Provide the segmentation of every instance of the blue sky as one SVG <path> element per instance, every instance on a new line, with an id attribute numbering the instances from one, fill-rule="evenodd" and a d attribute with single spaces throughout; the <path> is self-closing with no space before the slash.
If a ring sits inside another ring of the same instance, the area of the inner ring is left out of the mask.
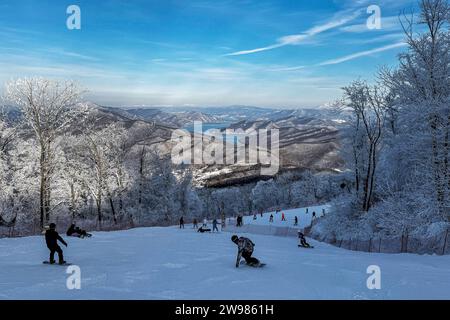
<path id="1" fill-rule="evenodd" d="M 396 56 L 404 49 L 403 38 L 398 16 L 402 10 L 417 12 L 417 0 L 354 0 L 322 0 L 318 1 L 294 0 L 136 0 L 132 1 L 106 0 L 102 1 L 84 0 L 2 0 L 0 4 L 0 85 L 9 79 L 24 76 L 37 76 L 74 79 L 89 91 L 85 97 L 101 104 L 114 106 L 129 105 L 188 105 L 217 106 L 240 104 L 273 107 L 315 107 L 340 97 L 342 86 L 359 77 L 370 80 L 381 65 L 396 65 Z M 370 31 L 366 26 L 368 5 L 379 5 L 382 11 L 382 29 Z M 68 30 L 66 26 L 66 8 L 73 3 L 81 8 L 81 30 Z"/>

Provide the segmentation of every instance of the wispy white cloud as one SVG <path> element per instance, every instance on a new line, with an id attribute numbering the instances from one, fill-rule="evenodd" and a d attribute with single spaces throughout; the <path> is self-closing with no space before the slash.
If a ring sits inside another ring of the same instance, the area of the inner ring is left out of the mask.
<path id="1" fill-rule="evenodd" d="M 360 14 L 362 10 L 358 10 L 349 15 L 342 16 L 342 14 L 337 16 L 336 18 L 324 24 L 315 26 L 300 34 L 287 35 L 277 39 L 277 43 L 264 47 L 257 48 L 248 50 L 244 50 L 225 54 L 225 56 L 235 56 L 251 54 L 270 50 L 282 47 L 289 45 L 297 45 L 308 39 L 326 31 L 331 30 L 344 25 L 357 18 Z"/>
<path id="2" fill-rule="evenodd" d="M 260 52 L 275 49 L 286 45 L 288 44 L 279 43 L 277 44 L 276 44 L 264 47 L 248 50 L 243 50 L 223 55 L 225 56 L 234 56 L 250 54 Z"/>
<path id="3" fill-rule="evenodd" d="M 47 48 L 49 49 L 45 49 L 41 50 L 43 51 L 60 56 L 66 56 L 66 57 L 79 59 L 93 61 L 99 61 L 99 59 L 98 58 L 75 52 L 66 50 L 61 48 Z"/>
<path id="4" fill-rule="evenodd" d="M 399 42 L 405 39 L 405 34 L 402 32 L 397 32 L 395 33 L 391 33 L 372 38 L 362 39 L 353 42 L 354 44 L 361 45 L 375 43 L 397 42 Z"/>
<path id="5" fill-rule="evenodd" d="M 363 51 L 338 58 L 333 59 L 325 61 L 321 63 L 317 64 L 317 66 L 321 66 L 332 65 L 338 64 L 356 59 L 362 57 L 370 55 L 377 53 L 386 51 L 402 47 L 407 46 L 407 44 L 403 42 L 399 42 L 397 43 L 396 43 L 377 48 L 369 50 Z"/>
<path id="6" fill-rule="evenodd" d="M 297 71 L 302 70 L 308 67 L 304 66 L 295 66 L 293 67 L 281 67 L 269 69 L 268 71 Z"/>
<path id="7" fill-rule="evenodd" d="M 294 71 L 299 71 L 313 67 L 317 67 L 330 65 L 334 65 L 342 63 L 373 54 L 382 52 L 402 47 L 407 46 L 407 44 L 403 42 L 396 42 L 396 43 L 376 48 L 355 53 L 341 57 L 332 59 L 313 65 L 309 66 L 305 65 L 286 67 L 278 67 L 269 69 L 268 71 L 273 71 L 275 72 L 280 71 L 280 72 L 287 71 L 285 72 Z"/>

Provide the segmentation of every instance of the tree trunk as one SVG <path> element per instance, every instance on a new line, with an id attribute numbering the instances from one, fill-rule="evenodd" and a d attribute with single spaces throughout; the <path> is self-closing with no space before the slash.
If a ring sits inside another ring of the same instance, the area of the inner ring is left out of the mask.
<path id="1" fill-rule="evenodd" d="M 100 191 L 97 195 L 96 203 L 97 205 L 97 216 L 100 230 L 102 227 L 102 212 L 101 208 L 102 204 L 102 198 L 101 193 Z"/>
<path id="2" fill-rule="evenodd" d="M 71 215 L 72 223 L 75 219 L 75 196 L 74 185 L 75 184 L 71 183 L 70 184 L 71 200 L 70 204 L 69 209 Z"/>
<path id="3" fill-rule="evenodd" d="M 354 148 L 354 152 L 355 168 L 355 178 L 356 190 L 357 194 L 359 194 L 360 184 L 360 178 L 359 167 L 358 169 L 359 164 L 357 155 L 356 148 Z"/>
<path id="4" fill-rule="evenodd" d="M 447 122 L 445 130 L 444 155 L 444 176 L 446 180 L 443 185 L 447 184 L 446 190 L 445 207 L 446 205 L 447 215 L 447 220 L 450 221 L 450 213 L 448 209 L 450 205 L 450 174 L 449 165 L 450 143 L 449 138 L 450 132 L 449 134 L 450 126 L 450 113 L 447 118 Z"/>
<path id="5" fill-rule="evenodd" d="M 432 153 L 433 173 L 436 191 L 436 198 L 438 205 L 439 214 L 443 217 L 444 211 L 444 186 L 442 182 L 440 173 L 441 165 L 439 159 L 439 150 L 437 138 L 437 116 L 433 115 L 430 125 L 432 132 Z"/>
<path id="6" fill-rule="evenodd" d="M 109 199 L 110 205 L 112 212 L 112 213 L 114 224 L 117 224 L 117 221 L 115 208 L 113 200 L 111 196 L 112 195 L 109 195 Z"/>
<path id="7" fill-rule="evenodd" d="M 51 195 L 50 184 L 48 175 L 47 173 L 47 177 L 45 185 L 45 211 L 46 221 L 50 221 L 50 208 L 51 210 L 50 203 L 50 199 Z"/>
<path id="8" fill-rule="evenodd" d="M 373 144 L 371 140 L 370 144 L 368 161 L 368 165 L 365 179 L 364 180 L 364 195 L 363 206 L 363 210 L 367 212 L 369 209 L 369 201 L 370 203 L 369 194 L 370 190 L 369 189 L 371 176 L 372 174 L 372 162 Z"/>
<path id="9" fill-rule="evenodd" d="M 142 199 L 144 176 L 144 162 L 145 152 L 145 148 L 143 145 L 142 151 L 140 157 L 139 176 L 139 181 L 138 200 L 138 204 L 140 204 L 142 203 Z"/>
<path id="10" fill-rule="evenodd" d="M 41 145 L 40 164 L 40 227 L 44 229 L 45 219 L 45 166 L 45 151 L 43 147 Z"/>
<path id="11" fill-rule="evenodd" d="M 367 202 L 366 210 L 367 212 L 370 208 L 372 204 L 373 191 L 374 187 L 374 183 L 376 166 L 376 146 L 374 146 L 372 153 L 372 169 L 369 186 L 369 190 Z"/>

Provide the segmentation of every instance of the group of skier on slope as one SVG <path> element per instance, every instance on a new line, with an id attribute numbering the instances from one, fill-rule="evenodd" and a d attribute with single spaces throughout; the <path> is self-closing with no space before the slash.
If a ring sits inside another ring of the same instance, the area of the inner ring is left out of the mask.
<path id="1" fill-rule="evenodd" d="M 243 237 L 238 237 L 237 235 L 233 235 L 231 239 L 238 247 L 238 252 L 236 262 L 236 267 L 239 267 L 241 258 L 245 258 L 244 259 L 247 265 L 255 267 L 261 266 L 265 265 L 256 258 L 252 256 L 254 249 L 255 245 L 249 238 Z M 305 236 L 299 229 L 298 234 L 299 243 L 297 247 L 312 248 L 312 246 L 307 242 Z M 212 230 L 207 228 L 207 219 L 204 217 L 203 224 L 199 229 L 198 227 L 196 218 L 194 218 L 193 223 L 193 228 L 198 228 L 198 232 L 208 232 Z M 236 226 L 241 227 L 243 223 L 243 217 L 239 215 L 236 220 Z M 218 224 L 217 219 L 214 219 L 212 223 L 213 225 L 213 231 L 216 230 L 218 231 L 217 224 Z M 184 219 L 185 218 L 181 217 L 179 223 L 180 229 L 184 229 Z M 298 218 L 296 215 L 294 218 L 294 226 L 298 226 Z M 284 212 L 282 212 L 282 217 L 281 221 L 286 221 Z M 273 222 L 273 214 L 271 214 L 269 222 Z M 313 220 L 316 216 L 314 211 L 312 216 Z M 255 213 L 252 220 L 256 220 L 256 215 Z M 259 216 L 263 217 L 263 213 L 261 211 Z M 276 213 L 281 212 L 281 210 L 277 210 Z M 308 212 L 308 208 L 306 212 Z"/>
<path id="2" fill-rule="evenodd" d="M 241 259 L 243 257 L 247 265 L 256 267 L 265 265 L 256 258 L 252 256 L 255 245 L 249 238 L 233 235 L 231 238 L 232 242 L 238 246 L 238 252 L 235 266 L 239 267 Z M 64 257 L 62 248 L 58 245 L 58 241 L 67 247 L 68 245 L 66 241 L 60 236 L 56 230 L 56 224 L 51 222 L 45 233 L 46 244 L 50 252 L 49 263 L 53 264 L 56 262 L 54 258 L 56 252 L 58 255 L 58 263 L 62 265 L 66 264 Z M 66 233 L 69 236 L 82 238 L 89 237 L 92 235 L 73 224 L 72 223 Z M 205 216 L 203 224 L 199 229 L 197 219 L 193 219 L 193 228 L 198 228 L 197 232 L 209 232 L 212 230 L 208 228 L 208 222 Z M 313 248 L 307 242 L 303 233 L 299 229 L 298 234 L 299 242 L 298 247 Z M 212 220 L 213 227 L 213 231 L 219 231 L 217 227 L 218 223 L 217 219 Z M 184 229 L 184 219 L 182 215 L 179 222 L 179 227 Z M 295 225 L 298 225 L 298 220 L 295 216 Z M 242 225 L 242 218 L 238 225 Z M 284 213 L 283 213 L 282 222 L 284 219 Z M 271 215 L 271 220 L 273 220 L 273 215 Z"/>
<path id="3" fill-rule="evenodd" d="M 197 232 L 203 233 L 206 232 L 219 232 L 217 219 L 214 219 L 212 222 L 213 229 L 208 228 L 208 222 L 206 217 L 205 217 L 202 225 L 199 229 L 198 226 L 198 222 L 196 218 L 194 218 L 192 223 L 194 229 L 197 229 Z M 179 227 L 180 229 L 184 229 L 184 218 L 182 215 L 179 221 Z"/>

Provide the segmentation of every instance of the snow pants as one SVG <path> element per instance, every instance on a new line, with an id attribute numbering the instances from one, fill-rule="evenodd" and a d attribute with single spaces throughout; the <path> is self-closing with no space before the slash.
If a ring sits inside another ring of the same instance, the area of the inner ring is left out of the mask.
<path id="1" fill-rule="evenodd" d="M 245 260 L 247 264 L 258 264 L 259 262 L 260 261 L 256 258 L 251 256 L 252 254 L 252 252 L 244 252 L 243 251 L 242 256 Z"/>
<path id="2" fill-rule="evenodd" d="M 59 262 L 60 262 L 64 261 L 63 252 L 60 246 L 57 245 L 57 246 L 53 248 L 49 248 L 50 252 L 50 262 L 55 262 L 54 257 L 56 251 L 58 254 Z"/>

